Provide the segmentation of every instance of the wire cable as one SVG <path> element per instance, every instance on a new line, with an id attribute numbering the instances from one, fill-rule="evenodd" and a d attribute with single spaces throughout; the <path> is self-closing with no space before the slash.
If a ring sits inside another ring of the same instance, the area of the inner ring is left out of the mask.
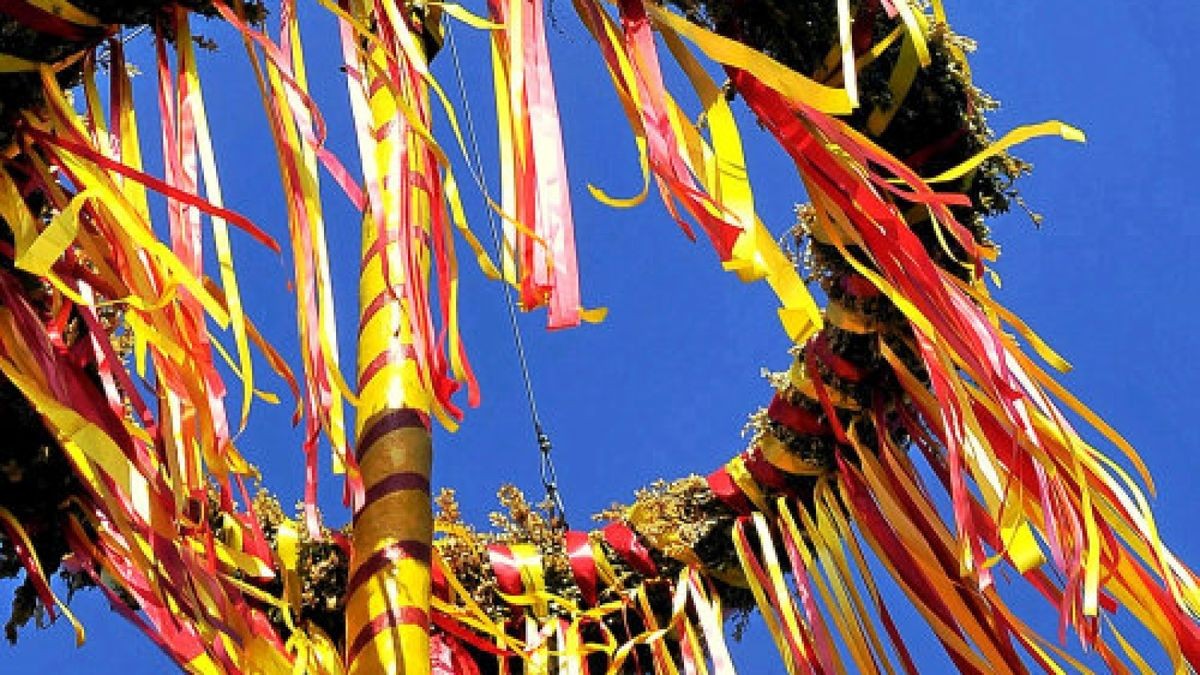
<path id="1" fill-rule="evenodd" d="M 501 263 L 501 283 L 510 326 L 532 424 L 539 453 L 539 473 L 546 500 L 549 504 L 552 523 L 555 527 L 566 528 L 567 516 L 558 481 L 552 453 L 553 449 L 552 443 L 542 424 L 537 405 L 525 348 L 517 316 L 516 303 L 510 283 L 504 276 L 502 259 L 503 245 L 493 210 L 484 199 L 484 207 L 497 260 Z M 479 147 L 472 113 L 464 81 L 456 43 L 453 31 L 448 22 L 444 24 L 446 38 L 455 72 L 459 97 L 463 104 L 464 118 L 471 155 L 467 157 L 467 164 L 475 179 L 482 189 L 486 189 L 487 179 Z"/>

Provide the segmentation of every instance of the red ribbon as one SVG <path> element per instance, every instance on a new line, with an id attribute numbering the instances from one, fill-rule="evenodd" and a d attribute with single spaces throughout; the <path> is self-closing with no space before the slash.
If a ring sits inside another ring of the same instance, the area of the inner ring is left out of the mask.
<path id="1" fill-rule="evenodd" d="M 879 289 L 869 280 L 865 277 L 855 273 L 849 273 L 842 276 L 841 281 L 842 287 L 845 292 L 857 298 L 873 298 L 878 297 L 881 293 Z"/>
<path id="2" fill-rule="evenodd" d="M 932 588 L 920 566 L 898 537 L 870 494 L 870 490 L 856 469 L 839 457 L 839 476 L 855 520 L 861 528 L 869 532 L 875 543 L 876 552 L 881 556 L 886 555 L 901 582 L 928 608 L 943 625 L 961 636 L 957 620 L 949 608 Z M 961 673 L 980 673 L 962 657 L 943 640 L 938 638 Z"/>
<path id="3" fill-rule="evenodd" d="M 194 195 L 179 189 L 157 178 L 109 158 L 93 149 L 65 138 L 53 135 L 33 127 L 27 126 L 22 130 L 29 136 L 47 144 L 57 151 L 65 151 L 86 159 L 105 169 L 122 175 L 166 196 L 203 211 L 211 216 L 220 218 L 240 228 L 254 239 L 276 253 L 281 253 L 281 248 L 277 242 L 242 215 L 211 203 Z"/>
<path id="4" fill-rule="evenodd" d="M 755 481 L 759 484 L 787 494 L 791 493 L 789 482 L 787 474 L 767 460 L 761 448 L 757 446 L 748 452 L 742 454 L 743 463 L 747 470 Z"/>
<path id="5" fill-rule="evenodd" d="M 807 373 L 812 382 L 819 401 L 833 430 L 833 435 L 840 444 L 849 445 L 845 430 L 838 416 L 826 386 L 817 366 L 816 354 L 812 348 L 817 340 L 814 340 L 805 351 L 804 357 Z"/>
<path id="6" fill-rule="evenodd" d="M 640 541 L 636 533 L 625 524 L 618 522 L 612 522 L 603 529 L 603 533 L 606 543 L 614 549 L 630 567 L 646 578 L 657 576 L 658 570 L 647 549 Z"/>
<path id="7" fill-rule="evenodd" d="M 572 530 L 565 533 L 565 544 L 573 576 L 577 586 L 580 590 L 585 602 L 588 606 L 595 606 L 598 601 L 598 573 L 590 538 L 586 532 Z"/>
<path id="8" fill-rule="evenodd" d="M 709 474 L 706 479 L 710 489 L 724 504 L 740 515 L 745 515 L 753 512 L 753 507 L 745 495 L 732 479 L 725 468 L 721 467 Z"/>
<path id="9" fill-rule="evenodd" d="M 509 595 L 519 595 L 524 593 L 524 589 L 519 568 L 513 555 L 508 546 L 501 544 L 490 544 L 488 548 L 488 556 L 499 587 L 500 591 Z"/>
<path id="10" fill-rule="evenodd" d="M 463 646 L 461 642 L 446 634 L 436 632 L 431 635 L 431 667 L 433 675 L 479 675 L 480 671 L 470 652 Z"/>
<path id="11" fill-rule="evenodd" d="M 777 393 L 769 405 L 767 411 L 767 415 L 771 420 L 780 424 L 799 435 L 826 435 L 830 429 L 814 415 L 804 408 L 791 403 L 784 395 Z"/>
<path id="12" fill-rule="evenodd" d="M 819 358 L 821 362 L 839 378 L 854 383 L 860 382 L 865 376 L 862 370 L 854 364 L 838 355 L 831 348 L 827 333 L 823 332 L 810 344 L 810 351 L 815 351 L 815 357 Z"/>

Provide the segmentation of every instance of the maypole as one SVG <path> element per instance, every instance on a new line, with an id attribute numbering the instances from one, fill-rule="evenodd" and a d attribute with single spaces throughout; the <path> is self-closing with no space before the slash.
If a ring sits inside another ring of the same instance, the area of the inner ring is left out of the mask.
<path id="1" fill-rule="evenodd" d="M 365 491 L 364 501 L 354 520 L 354 533 L 349 582 L 346 595 L 347 658 L 350 673 L 427 673 L 430 665 L 428 624 L 432 519 L 429 489 L 432 455 L 427 405 L 419 401 L 412 388 L 412 361 L 404 355 L 406 332 L 402 302 L 391 294 L 383 272 L 382 256 L 395 254 L 396 243 L 381 239 L 370 220 L 364 220 L 360 296 L 360 323 L 358 369 L 360 405 L 356 452 Z"/>
<path id="2" fill-rule="evenodd" d="M 346 662 L 350 674 L 430 673 L 430 612 L 433 521 L 429 487 L 432 465 L 431 408 L 436 405 L 421 359 L 423 336 L 419 317 L 414 330 L 414 315 L 422 315 L 431 260 L 439 253 L 430 226 L 441 205 L 433 200 L 425 180 L 438 173 L 424 133 L 430 121 L 428 92 L 422 78 L 428 47 L 416 48 L 423 30 L 389 3 L 376 3 L 370 23 L 375 24 L 379 42 L 369 51 L 354 50 L 349 26 L 344 34 L 347 62 L 358 56 L 363 76 L 350 75 L 369 203 L 362 225 L 357 373 L 359 403 L 355 445 L 363 492 L 355 505 L 353 546 L 345 598 Z M 365 18 L 371 14 L 362 6 L 354 15 Z"/>

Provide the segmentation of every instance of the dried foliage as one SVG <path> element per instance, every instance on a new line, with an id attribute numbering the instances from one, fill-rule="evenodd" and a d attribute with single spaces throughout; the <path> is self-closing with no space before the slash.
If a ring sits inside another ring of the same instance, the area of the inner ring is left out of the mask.
<path id="1" fill-rule="evenodd" d="M 313 624 L 340 645 L 343 640 L 344 628 L 344 593 L 348 579 L 349 559 L 347 551 L 338 542 L 334 531 L 323 527 L 320 537 L 314 538 L 303 528 L 299 528 L 297 575 L 301 585 L 300 594 L 301 604 L 295 622 L 300 625 Z M 277 550 L 277 537 L 280 526 L 287 522 L 295 522 L 302 510 L 302 505 L 298 505 L 291 517 L 287 514 L 278 499 L 266 490 L 261 490 L 255 495 L 252 509 L 256 515 L 268 542 Z M 269 618 L 281 635 L 287 636 L 291 632 L 279 609 L 267 608 Z M 282 583 L 278 580 L 262 586 L 262 590 L 280 598 L 283 593 Z M 337 535 L 349 536 L 349 526 L 337 531 Z"/>

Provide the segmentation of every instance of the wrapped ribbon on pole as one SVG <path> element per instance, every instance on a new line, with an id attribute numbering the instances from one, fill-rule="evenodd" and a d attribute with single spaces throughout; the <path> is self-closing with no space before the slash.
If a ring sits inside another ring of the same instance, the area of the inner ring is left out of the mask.
<path id="1" fill-rule="evenodd" d="M 428 414 L 419 400 L 414 400 L 404 349 L 403 303 L 390 295 L 381 272 L 380 258 L 392 252 L 368 221 L 363 238 L 363 272 L 360 278 L 359 390 L 360 402 L 356 452 L 365 492 L 362 505 L 356 515 L 349 582 L 346 591 L 346 654 L 350 673 L 428 673 L 430 668 L 429 635 L 430 558 L 432 523 L 429 487 L 432 456 Z"/>
<path id="2" fill-rule="evenodd" d="M 431 332 L 420 317 L 427 316 L 428 284 L 431 260 L 441 259 L 434 220 L 445 214 L 438 192 L 438 166 L 428 141 L 429 97 L 420 73 L 432 41 L 422 40 L 424 49 L 412 49 L 420 27 L 390 11 L 373 16 L 380 40 L 350 75 L 368 197 L 363 223 L 361 268 L 359 280 L 358 399 L 355 458 L 361 478 L 361 494 L 355 496 L 354 535 L 345 602 L 345 662 L 351 675 L 414 675 L 431 672 L 430 613 L 433 518 L 429 491 L 432 463 L 430 407 L 437 405 L 423 356 L 429 353 Z M 355 57 L 352 34 L 345 32 L 347 61 Z M 366 7 L 351 8 L 358 17 L 368 16 Z"/>

